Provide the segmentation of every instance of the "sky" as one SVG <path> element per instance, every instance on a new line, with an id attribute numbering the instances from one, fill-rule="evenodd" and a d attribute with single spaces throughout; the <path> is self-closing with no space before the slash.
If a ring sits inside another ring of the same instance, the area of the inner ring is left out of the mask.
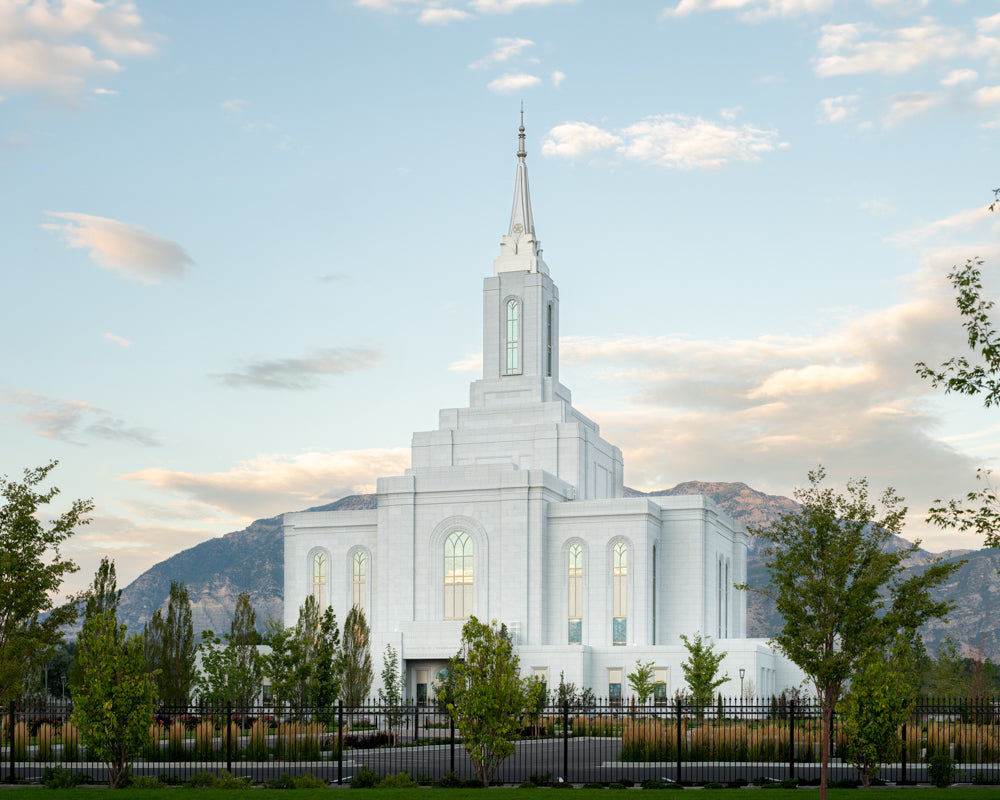
<path id="1" fill-rule="evenodd" d="M 115 558 L 121 586 L 179 550 L 267 517 L 374 490 L 376 479 L 408 468 L 411 432 L 437 428 L 437 409 L 464 406 L 480 368 L 482 290 L 509 219 L 522 101 L 535 225 L 561 299 L 561 377 L 581 409 L 624 454 L 626 486 L 655 491 L 689 480 L 742 481 L 761 491 L 789 496 L 820 463 L 834 486 L 865 475 L 876 492 L 892 485 L 908 501 L 907 535 L 933 551 L 981 546 L 975 537 L 930 528 L 924 520 L 931 503 L 976 489 L 975 468 L 998 466 L 1000 417 L 973 398 L 946 397 L 916 376 L 914 362 L 936 364 L 967 349 L 946 274 L 970 258 L 982 258 L 986 288 L 1000 291 L 1000 215 L 986 212 L 1000 178 L 1000 1 L 982 0 L 335 0 L 295 3 L 0 0 L 0 329 L 5 345 L 0 387 L 0 473 L 19 480 L 24 469 L 57 460 L 55 513 L 75 498 L 94 498 L 95 513 L 64 549 L 82 567 L 65 588 L 85 587 L 103 555 Z"/>

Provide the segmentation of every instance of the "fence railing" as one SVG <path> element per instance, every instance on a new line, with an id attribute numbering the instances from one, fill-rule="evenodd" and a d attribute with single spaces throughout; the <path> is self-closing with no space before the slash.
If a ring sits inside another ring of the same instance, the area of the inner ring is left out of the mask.
<path id="1" fill-rule="evenodd" d="M 821 710 L 813 703 L 721 699 L 703 706 L 680 700 L 660 705 L 609 703 L 547 705 L 526 716 L 513 754 L 499 768 L 495 779 L 507 784 L 542 779 L 584 783 L 638 783 L 647 779 L 696 783 L 818 778 L 822 755 Z M 259 782 L 308 772 L 328 782 L 348 782 L 363 765 L 383 776 L 406 771 L 419 781 L 437 781 L 449 772 L 466 781 L 476 775 L 451 716 L 434 705 L 389 705 L 373 702 L 356 707 L 266 706 L 160 706 L 149 730 L 149 737 L 133 766 L 133 774 L 184 780 L 197 772 L 226 770 Z M 957 762 L 957 780 L 1000 784 L 1000 699 L 918 701 L 898 735 L 896 753 L 878 774 L 886 782 L 924 782 L 928 760 L 944 752 Z M 104 780 L 105 770 L 71 722 L 71 705 L 11 703 L 0 719 L 3 767 L 0 773 L 14 780 L 39 781 L 47 767 L 61 767 Z M 829 740 L 830 780 L 857 780 L 840 719 L 834 719 Z"/>

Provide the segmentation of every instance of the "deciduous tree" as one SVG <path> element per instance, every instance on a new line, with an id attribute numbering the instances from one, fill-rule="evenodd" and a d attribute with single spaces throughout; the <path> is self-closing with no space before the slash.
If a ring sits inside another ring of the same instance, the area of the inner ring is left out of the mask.
<path id="1" fill-rule="evenodd" d="M 472 760 L 478 777 L 486 787 L 500 763 L 514 751 L 514 740 L 519 734 L 527 700 L 525 682 L 519 676 L 519 660 L 505 625 L 480 623 L 474 615 L 463 625 L 461 651 L 451 660 L 451 669 L 454 680 L 452 690 L 453 701 L 448 706 L 462 735 L 463 742 Z"/>
<path id="2" fill-rule="evenodd" d="M 62 639 L 62 628 L 76 620 L 76 605 L 72 603 L 56 607 L 53 598 L 58 592 L 65 577 L 78 569 L 74 562 L 61 554 L 60 548 L 78 528 L 89 521 L 86 516 L 94 508 L 91 500 L 75 500 L 69 509 L 45 525 L 38 515 L 58 494 L 58 489 L 36 490 L 58 462 L 52 461 L 46 466 L 25 470 L 22 482 L 10 481 L 6 476 L 0 477 L 0 493 L 4 501 L 0 509 L 0 706 L 20 694 L 28 676 L 39 673 Z"/>
<path id="3" fill-rule="evenodd" d="M 716 689 L 730 678 L 728 674 L 719 676 L 719 668 L 725 654 L 715 652 L 713 643 L 704 641 L 700 631 L 691 639 L 682 634 L 681 638 L 689 655 L 688 659 L 680 664 L 694 703 L 702 707 L 712 703 Z M 699 709 L 699 715 L 703 712 Z"/>
<path id="4" fill-rule="evenodd" d="M 370 629 L 364 611 L 355 605 L 351 609 L 345 620 L 342 638 L 342 691 L 344 702 L 352 708 L 361 705 L 367 697 L 373 680 L 373 672 L 371 654 Z"/>
<path id="5" fill-rule="evenodd" d="M 640 705 L 645 705 L 648 700 L 654 694 L 654 662 L 650 661 L 644 663 L 637 659 L 634 670 L 628 674 L 627 680 Z"/>
<path id="6" fill-rule="evenodd" d="M 834 710 L 848 679 L 868 652 L 885 649 L 898 633 L 914 631 L 929 619 L 945 616 L 951 604 L 931 599 L 930 590 L 948 578 L 960 564 L 936 562 L 904 578 L 903 562 L 918 549 L 918 543 L 899 548 L 897 539 L 907 511 L 893 489 L 885 490 L 878 503 L 871 500 L 866 479 L 851 480 L 844 495 L 822 485 L 825 475 L 821 467 L 809 473 L 809 485 L 794 492 L 800 508 L 783 516 L 767 528 L 751 530 L 765 544 L 764 555 L 769 567 L 769 582 L 762 586 L 740 586 L 771 598 L 785 623 L 773 640 L 774 644 L 805 672 L 813 686 L 823 714 L 823 747 L 821 777 L 821 799 L 826 799 L 829 748 L 826 740 Z"/>
<path id="7" fill-rule="evenodd" d="M 171 581 L 166 615 L 158 608 L 144 630 L 146 660 L 150 672 L 157 671 L 157 692 L 159 699 L 163 702 L 179 705 L 187 705 L 196 676 L 195 665 L 196 649 L 191 606 L 187 590 L 182 582 Z"/>
<path id="8" fill-rule="evenodd" d="M 114 595 L 102 590 L 99 573 L 94 586 L 90 608 L 79 637 L 73 681 L 74 706 L 71 719 L 79 731 L 81 741 L 108 769 L 110 788 L 121 788 L 127 780 L 131 764 L 147 741 L 153 720 L 155 693 L 153 678 L 146 671 L 142 636 L 128 636 L 126 626 L 118 623 L 114 609 L 103 601 Z"/>

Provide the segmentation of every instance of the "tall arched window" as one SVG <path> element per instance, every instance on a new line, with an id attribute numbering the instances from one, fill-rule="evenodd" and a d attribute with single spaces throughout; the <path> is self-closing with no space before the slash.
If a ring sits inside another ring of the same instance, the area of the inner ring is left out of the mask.
<path id="1" fill-rule="evenodd" d="M 723 609 L 723 565 L 721 557 L 717 561 L 717 638 L 721 639 L 723 635 L 722 631 Z"/>
<path id="2" fill-rule="evenodd" d="M 583 555 L 583 547 L 579 544 L 572 544 L 568 552 L 568 644 L 582 644 Z"/>
<path id="3" fill-rule="evenodd" d="M 553 307 L 551 303 L 547 305 L 546 338 L 546 376 L 551 378 L 552 374 L 553 329 Z"/>
<path id="4" fill-rule="evenodd" d="M 613 572 L 612 576 L 613 604 L 613 645 L 625 645 L 627 641 L 627 584 L 628 552 L 626 544 L 618 541 L 614 546 L 612 553 L 612 560 Z"/>
<path id="5" fill-rule="evenodd" d="M 467 619 L 472 615 L 473 597 L 473 542 L 465 531 L 455 531 L 448 536 L 444 545 L 444 619 Z"/>
<path id="6" fill-rule="evenodd" d="M 357 607 L 362 611 L 366 611 L 367 558 L 367 555 L 361 550 L 355 552 L 353 559 L 352 584 L 352 597 L 353 605 Z"/>
<path id="7" fill-rule="evenodd" d="M 325 609 L 329 604 L 327 597 L 327 581 L 328 559 L 326 553 L 316 553 L 312 560 L 312 594 L 319 609 Z"/>
<path id="8" fill-rule="evenodd" d="M 725 565 L 725 586 L 724 603 L 725 607 L 724 616 L 724 629 L 725 637 L 729 639 L 729 620 L 730 598 L 730 562 L 727 558 Z"/>
<path id="9" fill-rule="evenodd" d="M 515 297 L 506 301 L 505 314 L 505 338 L 506 350 L 505 375 L 520 374 L 519 344 L 520 334 L 520 324 L 519 319 L 520 303 Z"/>

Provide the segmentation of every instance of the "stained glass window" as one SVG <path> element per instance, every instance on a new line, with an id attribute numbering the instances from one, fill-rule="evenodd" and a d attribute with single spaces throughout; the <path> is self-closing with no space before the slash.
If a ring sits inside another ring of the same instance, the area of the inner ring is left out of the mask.
<path id="1" fill-rule="evenodd" d="M 327 580 L 328 558 L 325 553 L 318 553 L 314 555 L 312 562 L 312 593 L 317 605 L 321 609 L 325 609 L 329 603 L 327 597 Z"/>
<path id="2" fill-rule="evenodd" d="M 367 560 L 366 554 L 360 550 L 354 553 L 353 564 L 353 577 L 352 584 L 353 592 L 352 597 L 354 605 L 364 612 L 366 609 Z"/>
<path id="3" fill-rule="evenodd" d="M 613 588 L 613 645 L 623 645 L 627 643 L 627 569 L 628 553 L 626 543 L 619 542 L 614 545 L 613 552 L 613 573 L 612 578 Z"/>
<path id="4" fill-rule="evenodd" d="M 520 373 L 519 351 L 520 328 L 519 323 L 519 300 L 512 298 L 506 302 L 506 329 L 505 333 L 506 355 L 505 374 L 512 375 Z"/>
<path id="5" fill-rule="evenodd" d="M 462 531 L 455 531 L 446 538 L 444 549 L 444 619 L 468 619 L 472 613 L 473 591 L 473 543 L 468 534 Z"/>
<path id="6" fill-rule="evenodd" d="M 583 550 L 581 545 L 574 544 L 569 547 L 568 560 L 568 600 L 569 644 L 582 644 L 583 569 Z"/>

